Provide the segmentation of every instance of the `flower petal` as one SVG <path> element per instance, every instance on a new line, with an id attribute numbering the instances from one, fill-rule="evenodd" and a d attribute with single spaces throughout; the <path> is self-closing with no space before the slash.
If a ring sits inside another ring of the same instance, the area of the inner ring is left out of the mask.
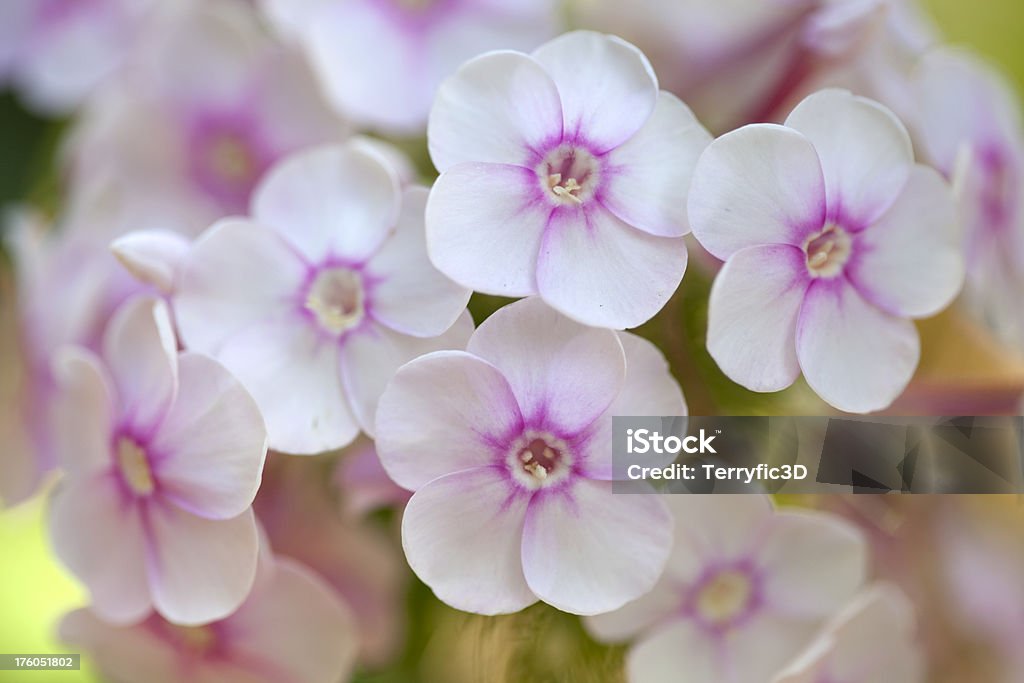
<path id="1" fill-rule="evenodd" d="M 797 132 L 773 124 L 753 124 L 733 131 L 713 141 L 700 158 L 694 171 L 688 201 L 688 212 L 693 233 L 702 246 L 719 259 L 725 260 L 742 248 L 774 244 L 800 246 L 809 234 L 821 228 L 826 216 L 825 187 L 818 156 L 811 142 Z"/>
<path id="2" fill-rule="evenodd" d="M 400 189 L 396 173 L 377 156 L 358 145 L 319 147 L 292 155 L 272 168 L 261 181 L 254 194 L 251 213 L 256 221 L 274 229 L 314 264 L 331 258 L 353 263 L 363 262 L 371 256 L 392 231 L 399 215 Z"/>
<path id="3" fill-rule="evenodd" d="M 410 567 L 433 591 L 440 600 L 458 609 L 489 615 L 516 612 L 535 602 L 536 598 L 524 578 L 520 547 L 529 497 L 508 480 L 506 473 L 495 467 L 480 467 L 443 476 L 427 484 L 413 495 L 405 510 L 402 526 L 403 544 Z"/>
<path id="4" fill-rule="evenodd" d="M 241 219 L 226 219 L 217 223 L 198 238 L 183 266 L 173 303 L 176 323 L 187 348 L 215 355 L 232 335 L 275 314 L 285 306 L 289 306 L 301 287 L 307 268 L 279 236 L 267 227 Z"/>
<path id="5" fill-rule="evenodd" d="M 811 279 L 807 271 L 805 255 L 799 248 L 785 245 L 745 248 L 733 254 L 716 277 L 710 297 L 707 345 L 708 351 L 725 374 L 734 381 L 753 391 L 769 392 L 784 389 L 793 383 L 800 373 L 796 350 L 796 333 L 799 311 Z"/>
<path id="6" fill-rule="evenodd" d="M 163 301 L 141 295 L 125 303 L 114 315 L 106 331 L 103 344 L 104 358 L 116 386 L 122 414 L 134 428 L 145 431 L 154 427 L 163 416 L 173 400 L 177 389 L 177 343 L 166 305 Z"/>
<path id="7" fill-rule="evenodd" d="M 68 347 L 59 350 L 53 361 L 53 374 L 58 388 L 53 407 L 53 422 L 57 428 L 53 430 L 53 442 L 58 462 L 70 474 L 81 474 L 109 467 L 111 463 L 111 436 L 115 427 L 114 421 L 113 388 L 106 373 L 95 356 L 81 347 Z"/>
<path id="8" fill-rule="evenodd" d="M 180 234 L 164 230 L 155 229 L 132 232 L 116 239 L 110 245 L 111 250 L 121 263 L 141 282 L 152 284 L 164 293 L 169 293 L 173 290 L 177 272 L 189 250 L 190 245 L 188 240 Z"/>
<path id="9" fill-rule="evenodd" d="M 543 299 L 564 314 L 587 325 L 617 329 L 636 327 L 652 318 L 667 302 L 681 282 L 687 263 L 687 251 L 683 238 L 657 237 L 632 227 L 603 209 L 560 210 L 553 218 L 544 235 L 537 267 L 537 287 Z"/>
<path id="10" fill-rule="evenodd" d="M 961 288 L 964 278 L 964 262 L 957 241 L 957 212 L 950 189 L 938 173 L 924 166 L 916 166 L 909 177 L 903 191 L 886 213 L 858 236 L 855 257 L 847 268 L 848 277 L 865 299 L 894 315 L 916 318 L 927 317 L 939 312 L 951 303 Z"/>
<path id="11" fill-rule="evenodd" d="M 694 681 L 722 681 L 721 659 L 718 655 L 719 651 L 703 631 L 692 621 L 680 619 L 674 621 L 641 640 L 628 651 L 626 665 L 628 680 L 637 683 L 677 683 L 680 679 L 680 673 L 685 671 L 688 679 Z"/>
<path id="12" fill-rule="evenodd" d="M 402 365 L 422 355 L 438 350 L 464 350 L 473 331 L 472 317 L 466 312 L 441 336 L 426 338 L 411 337 L 375 324 L 367 325 L 347 337 L 341 349 L 340 362 L 341 379 L 348 399 L 363 431 L 372 436 L 376 432 L 374 423 L 379 399 L 387 384 Z"/>
<path id="13" fill-rule="evenodd" d="M 914 163 L 913 149 L 909 135 L 901 122 L 890 110 L 873 101 L 840 89 L 826 89 L 805 98 L 787 118 L 786 125 L 805 135 L 815 147 L 824 172 L 829 219 L 838 220 L 851 229 L 863 228 L 872 223 L 890 207 L 900 193 Z"/>
<path id="14" fill-rule="evenodd" d="M 548 141 L 560 139 L 562 131 L 562 107 L 556 85 L 542 66 L 528 55 L 509 51 L 487 52 L 467 62 L 438 88 L 428 125 L 428 140 L 431 157 L 437 169 L 443 173 L 462 163 L 481 162 L 500 164 L 531 165 L 536 149 Z"/>
<path id="15" fill-rule="evenodd" d="M 523 418 L 509 383 L 497 368 L 484 360 L 461 351 L 438 351 L 409 362 L 398 371 L 381 396 L 376 417 L 377 450 L 384 468 L 396 483 L 410 490 L 417 490 L 432 480 L 453 472 L 492 464 L 504 454 L 499 450 L 522 429 Z"/>
<path id="16" fill-rule="evenodd" d="M 620 145 L 640 129 L 654 111 L 658 94 L 658 82 L 651 65 L 641 51 L 631 44 L 617 37 L 589 31 L 576 31 L 562 35 L 538 48 L 533 55 L 555 82 L 562 104 L 565 136 L 585 139 L 602 153 Z"/>
<path id="17" fill-rule="evenodd" d="M 551 428 L 566 438 L 587 427 L 607 410 L 623 385 L 626 369 L 624 352 L 616 334 L 612 331 L 589 328 L 560 315 L 537 298 L 530 298 L 505 306 L 486 320 L 468 342 L 468 351 L 494 365 L 506 378 L 527 421 L 533 426 Z"/>
<path id="18" fill-rule="evenodd" d="M 406 189 L 403 196 L 402 209 L 395 232 L 384 244 L 379 252 L 369 261 L 365 273 L 373 284 L 371 314 L 376 320 L 398 332 L 419 337 L 430 337 L 442 334 L 452 326 L 466 307 L 472 291 L 453 282 L 435 268 L 427 254 L 424 220 L 428 191 L 420 186 Z"/>
<path id="19" fill-rule="evenodd" d="M 107 472 L 66 478 L 53 497 L 49 525 L 54 551 L 60 559 L 89 589 L 95 611 L 106 620 L 117 623 L 131 623 L 141 619 L 152 609 L 145 568 L 145 544 L 143 527 L 137 509 L 126 497 L 115 474 Z"/>
<path id="20" fill-rule="evenodd" d="M 677 615 L 683 596 L 678 594 L 663 577 L 653 590 L 611 612 L 585 617 L 583 622 L 588 632 L 598 640 L 605 643 L 618 643 L 630 640 Z"/>
<path id="21" fill-rule="evenodd" d="M 592 615 L 614 610 L 650 591 L 664 569 L 671 545 L 673 522 L 660 497 L 651 495 L 613 495 L 610 483 L 579 479 L 570 488 L 534 498 L 530 505 L 523 534 L 523 565 L 527 583 L 539 598 L 561 610 L 575 614 Z"/>
<path id="22" fill-rule="evenodd" d="M 796 342 L 798 359 L 806 380 L 818 395 L 838 409 L 853 413 L 865 413 L 885 409 L 902 393 L 912 377 L 920 356 L 920 340 L 914 325 L 907 320 L 891 316 L 866 302 L 854 288 L 844 281 L 830 281 L 818 280 L 809 288 L 798 321 Z"/>
<path id="23" fill-rule="evenodd" d="M 711 141 L 711 137 L 684 103 L 671 93 L 661 92 L 652 116 L 634 136 L 607 155 L 610 178 L 600 197 L 601 204 L 624 222 L 651 234 L 677 238 L 690 231 L 685 201 L 697 160 Z"/>
<path id="24" fill-rule="evenodd" d="M 426 208 L 426 239 L 430 258 L 437 269 L 459 284 L 481 292 L 506 296 L 526 296 L 536 292 L 535 271 L 542 236 L 551 212 L 550 206 L 540 194 L 539 182 L 534 171 L 511 165 L 463 163 L 442 174 L 433 185 Z"/>
<path id="25" fill-rule="evenodd" d="M 242 603 L 252 587 L 255 577 L 259 544 L 256 522 L 251 507 L 235 518 L 223 520 L 209 520 L 191 514 L 169 504 L 149 506 L 147 518 L 151 535 L 149 578 L 154 604 L 158 612 L 171 622 L 186 625 L 197 625 L 221 619 L 235 611 Z"/>
<path id="26" fill-rule="evenodd" d="M 221 365 L 209 357 L 185 352 L 180 358 L 179 395 L 150 446 L 160 457 L 153 465 L 161 493 L 198 516 L 214 519 L 224 519 L 237 516 L 251 504 L 260 483 L 267 446 L 266 428 L 255 401 L 236 379 Z"/>
<path id="27" fill-rule="evenodd" d="M 668 495 L 666 502 L 675 519 L 675 539 L 667 573 L 682 580 L 694 578 L 695 556 L 702 565 L 747 559 L 772 520 L 773 508 L 770 497 L 756 494 L 725 496 L 709 495 Z"/>
<path id="28" fill-rule="evenodd" d="M 823 619 L 833 614 L 849 600 L 862 585 L 867 575 L 867 547 L 863 535 L 854 527 L 835 516 L 807 511 L 781 511 L 776 514 L 757 561 L 764 574 L 764 599 L 773 613 L 804 619 Z"/>
<path id="29" fill-rule="evenodd" d="M 819 624 L 814 621 L 787 618 L 761 610 L 755 617 L 733 632 L 728 644 L 728 659 L 723 663 L 732 681 L 768 681 L 794 657 L 800 654 L 802 648 L 812 639 Z"/>
<path id="30" fill-rule="evenodd" d="M 94 609 L 79 609 L 65 615 L 58 626 L 60 640 L 80 651 L 88 653 L 94 666 L 107 680 L 122 681 L 145 681 L 149 683 L 180 683 L 181 662 L 173 644 L 153 630 L 144 626 L 118 626 L 107 622 L 97 616 Z"/>
<path id="31" fill-rule="evenodd" d="M 339 348 L 333 340 L 321 337 L 315 329 L 296 315 L 286 315 L 252 327 L 232 337 L 225 345 L 217 357 L 238 379 L 255 400 L 265 421 L 270 447 L 275 450 L 296 454 L 313 454 L 336 449 L 348 444 L 359 434 L 358 423 L 345 397 L 339 375 Z"/>

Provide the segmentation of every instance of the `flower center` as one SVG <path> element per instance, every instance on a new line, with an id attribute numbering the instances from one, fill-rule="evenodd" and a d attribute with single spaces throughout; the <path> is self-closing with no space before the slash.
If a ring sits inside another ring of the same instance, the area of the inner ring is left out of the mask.
<path id="1" fill-rule="evenodd" d="M 547 433 L 529 430 L 515 441 L 508 454 L 508 465 L 515 479 L 521 484 L 531 489 L 535 489 L 551 485 L 563 480 L 571 472 L 572 456 L 565 442 Z"/>
<path id="2" fill-rule="evenodd" d="M 830 223 L 821 231 L 810 236 L 805 242 L 803 248 L 805 252 L 808 271 L 815 277 L 833 277 L 841 273 L 849 259 L 852 247 L 852 240 L 849 234 L 837 225 Z"/>
<path id="3" fill-rule="evenodd" d="M 322 328 L 333 334 L 339 334 L 359 324 L 365 315 L 364 292 L 360 275 L 356 271 L 343 267 L 332 267 L 322 270 L 317 274 L 308 290 L 304 306 L 315 318 Z"/>
<path id="4" fill-rule="evenodd" d="M 704 582 L 697 590 L 694 605 L 696 612 L 703 621 L 715 627 L 727 626 L 742 617 L 752 606 L 754 594 L 754 585 L 749 574 L 741 570 L 729 569 L 717 573 Z"/>
<path id="5" fill-rule="evenodd" d="M 145 450 L 135 441 L 131 437 L 122 436 L 117 442 L 117 460 L 123 479 L 135 495 L 142 496 L 147 496 L 153 493 L 155 486 L 151 471 Z"/>
<path id="6" fill-rule="evenodd" d="M 569 145 L 562 145 L 551 151 L 536 169 L 542 188 L 556 203 L 572 206 L 581 205 L 595 194 L 599 179 L 600 164 L 598 159 L 586 149 Z"/>
<path id="7" fill-rule="evenodd" d="M 249 184 L 258 172 L 258 165 L 251 151 L 244 140 L 233 134 L 223 134 L 215 137 L 211 142 L 208 154 L 209 164 L 214 173 L 227 183 L 238 185 Z"/>

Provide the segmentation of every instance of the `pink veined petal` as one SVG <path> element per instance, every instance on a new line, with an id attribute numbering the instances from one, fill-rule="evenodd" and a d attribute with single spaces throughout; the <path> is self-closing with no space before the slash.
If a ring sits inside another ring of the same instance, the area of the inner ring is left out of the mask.
<path id="1" fill-rule="evenodd" d="M 176 322 L 184 343 L 189 349 L 215 355 L 229 338 L 240 331 L 276 315 L 284 308 L 292 305 L 306 275 L 306 266 L 279 236 L 267 227 L 242 219 L 226 219 L 217 223 L 197 239 L 182 268 L 173 304 Z"/>
<path id="2" fill-rule="evenodd" d="M 711 143 L 700 158 L 693 174 L 688 200 L 689 219 L 694 235 L 704 248 L 723 261 L 742 248 L 774 244 L 801 246 L 808 235 L 821 228 L 826 217 L 825 186 L 818 156 L 811 142 L 795 131 L 772 124 L 753 124 L 728 133 Z"/>
<path id="3" fill-rule="evenodd" d="M 687 263 L 687 251 L 683 238 L 657 237 L 630 226 L 602 208 L 581 208 L 574 210 L 560 210 L 553 217 L 544 235 L 537 265 L 537 286 L 541 296 L 546 302 L 566 315 L 587 325 L 617 329 L 637 327 L 650 319 L 662 309 L 681 282 Z"/>
<path id="4" fill-rule="evenodd" d="M 422 338 L 407 336 L 373 323 L 364 326 L 346 338 L 340 354 L 340 375 L 348 399 L 363 431 L 372 436 L 375 432 L 375 419 L 378 401 L 387 384 L 402 365 L 422 355 L 439 350 L 464 350 L 473 331 L 472 317 L 465 311 L 446 332 L 436 337 Z"/>
<path id="5" fill-rule="evenodd" d="M 845 280 L 817 280 L 809 289 L 800 313 L 797 330 L 797 354 L 805 379 L 818 395 L 838 409 L 853 413 L 868 413 L 886 408 L 902 393 L 912 377 L 920 356 L 920 340 L 915 327 L 910 321 L 890 315 L 871 305 Z"/>
<path id="6" fill-rule="evenodd" d="M 556 84 L 562 105 L 565 136 L 587 140 L 599 153 L 615 148 L 636 133 L 650 117 L 655 108 L 658 95 L 658 83 L 652 67 L 641 51 L 631 44 L 617 37 L 589 31 L 576 31 L 560 36 L 534 51 L 533 56 L 544 68 Z"/>
<path id="7" fill-rule="evenodd" d="M 79 651 L 88 653 L 99 672 L 110 680 L 135 681 L 145 681 L 149 683 L 180 683 L 180 659 L 173 645 L 152 630 L 142 625 L 118 626 L 108 623 L 97 616 L 93 609 L 79 609 L 65 615 L 59 625 L 59 639 Z"/>
<path id="8" fill-rule="evenodd" d="M 686 676 L 694 681 L 723 681 L 721 667 L 721 652 L 706 634 L 691 620 L 678 619 L 653 632 L 640 640 L 627 652 L 626 665 L 628 680 L 635 683 L 679 683 L 681 672 L 686 672 Z"/>
<path id="9" fill-rule="evenodd" d="M 53 430 L 53 441 L 58 463 L 71 474 L 82 474 L 106 468 L 111 465 L 111 436 L 115 427 L 114 421 L 113 388 L 106 373 L 93 354 L 80 347 L 63 347 L 53 359 L 53 374 L 58 387 L 53 406 L 53 422 L 57 428 Z"/>
<path id="10" fill-rule="evenodd" d="M 536 597 L 524 579 L 520 547 L 529 496 L 511 482 L 505 472 L 495 467 L 479 467 L 454 473 L 433 480 L 415 493 L 405 509 L 402 525 L 403 546 L 410 566 L 420 579 L 430 587 L 440 600 L 460 610 L 490 615 L 516 612 L 536 602 Z"/>
<path id="11" fill-rule="evenodd" d="M 500 164 L 530 165 L 538 147 L 562 139 L 562 107 L 556 85 L 542 66 L 528 55 L 509 51 L 498 51 L 483 54 L 467 62 L 452 76 L 443 82 L 437 92 L 428 125 L 428 141 L 432 160 L 439 171 L 443 173 L 462 163 L 481 162 Z"/>
<path id="12" fill-rule="evenodd" d="M 307 321 L 292 313 L 249 328 L 231 338 L 223 347 L 217 357 L 254 398 L 265 420 L 270 448 L 291 454 L 314 454 L 343 447 L 355 439 L 359 432 L 359 425 L 345 396 L 339 374 L 339 347 L 335 340 L 324 337 Z"/>
<path id="13" fill-rule="evenodd" d="M 49 521 L 50 533 L 56 555 L 89 588 L 94 610 L 106 620 L 115 623 L 132 623 L 144 617 L 152 608 L 145 567 L 145 536 L 138 509 L 125 495 L 115 474 L 106 471 L 65 479 L 53 498 Z"/>
<path id="14" fill-rule="evenodd" d="M 751 390 L 765 392 L 778 391 L 791 385 L 801 373 L 796 352 L 796 335 L 798 315 L 811 280 L 806 265 L 806 257 L 801 249 L 786 244 L 745 248 L 733 254 L 716 277 L 710 297 L 707 347 L 710 354 L 728 378 Z"/>
<path id="15" fill-rule="evenodd" d="M 253 196 L 252 213 L 254 220 L 276 230 L 283 239 L 294 246 L 311 262 L 318 263 L 330 258 L 358 264 L 371 257 L 393 231 L 400 210 L 400 191 L 397 175 L 380 157 L 358 145 L 318 147 L 290 156 L 271 169 L 261 181 Z"/>
<path id="16" fill-rule="evenodd" d="M 382 464 L 390 477 L 401 486 L 415 491 L 432 480 L 453 472 L 498 463 L 503 458 L 508 442 L 522 431 L 523 418 L 509 383 L 497 368 L 482 359 L 461 351 L 438 351 L 416 359 L 400 368 L 381 396 L 376 417 L 377 448 Z"/>
<path id="17" fill-rule="evenodd" d="M 853 229 L 863 228 L 872 223 L 891 206 L 901 191 L 913 166 L 914 157 L 910 137 L 902 123 L 890 110 L 875 102 L 840 89 L 828 89 L 816 93 L 803 100 L 787 118 L 786 125 L 802 133 L 814 146 L 820 159 L 825 181 L 829 220 L 836 220 Z"/>
<path id="18" fill-rule="evenodd" d="M 190 248 L 190 242 L 180 234 L 156 229 L 132 232 L 116 239 L 110 245 L 111 250 L 121 263 L 140 281 L 156 286 L 163 293 L 173 292 L 177 273 Z"/>
<path id="19" fill-rule="evenodd" d="M 526 420 L 533 426 L 550 428 L 566 438 L 586 428 L 607 410 L 623 385 L 626 371 L 625 356 L 616 332 L 586 327 L 565 317 L 536 298 L 528 298 L 503 307 L 484 322 L 468 342 L 468 351 L 494 365 L 506 378 Z"/>
<path id="20" fill-rule="evenodd" d="M 228 619 L 232 641 L 232 655 L 271 664 L 275 671 L 286 673 L 295 681 L 341 681 L 351 670 L 355 659 L 359 637 L 351 612 L 335 592 L 308 568 L 288 558 L 276 558 L 268 584 L 255 587 L 252 596 Z"/>
<path id="21" fill-rule="evenodd" d="M 461 285 L 481 292 L 506 296 L 526 296 L 536 293 L 536 265 L 542 237 L 551 213 L 550 204 L 541 195 L 540 183 L 534 171 L 512 165 L 464 163 L 442 173 L 433 186 L 427 203 L 425 216 L 427 247 L 430 259 L 439 271 Z"/>
<path id="22" fill-rule="evenodd" d="M 185 353 L 180 356 L 179 395 L 150 446 L 157 458 L 153 468 L 161 493 L 194 514 L 211 519 L 224 519 L 237 516 L 251 504 L 260 483 L 267 446 L 266 428 L 255 401 L 236 379 L 219 363 L 210 358 L 192 353 Z"/>
<path id="23" fill-rule="evenodd" d="M 613 495 L 610 483 L 579 478 L 569 487 L 537 496 L 531 501 L 523 533 L 523 568 L 529 588 L 543 600 L 561 610 L 574 614 L 591 615 L 612 611 L 650 591 L 662 573 L 671 547 L 673 521 L 660 497 L 652 495 Z"/>
<path id="24" fill-rule="evenodd" d="M 406 189 L 403 196 L 402 209 L 395 232 L 368 263 L 365 273 L 370 280 L 374 281 L 371 314 L 377 321 L 398 332 L 418 337 L 430 337 L 440 335 L 450 328 L 465 309 L 472 291 L 456 284 L 436 269 L 427 254 L 424 220 L 428 189 L 420 187 Z"/>
<path id="25" fill-rule="evenodd" d="M 867 548 L 864 537 L 856 528 L 834 516 L 806 511 L 780 511 L 776 515 L 756 561 L 764 574 L 764 598 L 769 609 L 777 614 L 809 620 L 823 619 L 834 613 L 847 602 L 862 585 L 867 575 Z"/>
<path id="26" fill-rule="evenodd" d="M 711 141 L 711 136 L 697 120 L 690 109 L 674 95 L 661 91 L 652 116 L 634 136 L 608 154 L 607 161 L 610 176 L 605 189 L 600 193 L 600 201 L 606 208 L 626 223 L 651 234 L 669 237 L 683 236 L 690 230 L 686 206 L 686 199 L 697 160 Z"/>
<path id="27" fill-rule="evenodd" d="M 184 625 L 197 625 L 224 618 L 240 606 L 252 588 L 255 577 L 259 544 L 256 522 L 251 507 L 235 518 L 220 520 L 209 520 L 191 514 L 171 504 L 157 504 L 148 506 L 147 517 L 150 539 L 148 575 L 154 605 L 159 613 L 171 622 Z"/>
<path id="28" fill-rule="evenodd" d="M 583 622 L 588 632 L 598 640 L 605 643 L 619 643 L 629 641 L 670 620 L 675 616 L 684 597 L 679 592 L 664 575 L 651 591 L 613 611 L 583 618 Z"/>
<path id="29" fill-rule="evenodd" d="M 855 254 L 846 271 L 849 278 L 864 298 L 891 314 L 915 318 L 927 317 L 937 313 L 951 303 L 961 288 L 964 278 L 964 261 L 957 243 L 957 210 L 948 186 L 935 170 L 919 165 L 913 169 L 902 192 L 887 212 L 858 236 Z"/>
<path id="30" fill-rule="evenodd" d="M 770 497 L 763 495 L 749 494 L 730 496 L 708 495 L 668 495 L 665 500 L 676 522 L 673 549 L 666 573 L 685 581 L 696 577 L 694 557 L 703 568 L 711 564 L 748 559 L 756 550 L 770 525 L 774 512 Z"/>
<path id="31" fill-rule="evenodd" d="M 160 421 L 174 399 L 177 389 L 177 342 L 166 305 L 163 301 L 145 296 L 139 296 L 123 304 L 109 323 L 103 342 L 103 356 L 116 386 L 122 414 L 134 428 L 141 430 L 152 429 Z"/>

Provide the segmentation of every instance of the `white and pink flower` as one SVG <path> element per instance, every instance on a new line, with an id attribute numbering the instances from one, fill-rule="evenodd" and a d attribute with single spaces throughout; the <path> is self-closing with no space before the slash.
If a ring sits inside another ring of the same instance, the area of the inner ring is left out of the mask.
<path id="1" fill-rule="evenodd" d="M 154 614 L 139 624 L 122 626 L 105 623 L 93 610 L 81 609 L 66 615 L 59 626 L 63 641 L 90 654 L 98 669 L 111 680 L 159 683 L 280 683 L 287 681 L 310 683 L 338 683 L 349 678 L 356 649 L 356 631 L 347 607 L 325 583 L 301 564 L 285 558 L 261 560 L 259 576 L 250 595 L 237 611 L 221 620 L 198 626 L 178 626 Z"/>
<path id="2" fill-rule="evenodd" d="M 67 475 L 52 502 L 50 529 L 56 555 L 89 587 L 96 613 L 115 623 L 140 621 L 153 609 L 175 623 L 196 624 L 222 618 L 236 609 L 247 596 L 255 577 L 258 546 L 257 529 L 251 506 L 261 478 L 266 449 L 266 433 L 256 403 L 222 366 L 206 356 L 179 352 L 166 307 L 161 301 L 139 296 L 122 305 L 105 331 L 101 357 L 81 347 L 66 347 L 54 360 L 58 388 L 57 453 Z"/>
<path id="3" fill-rule="evenodd" d="M 668 683 L 677 681 L 684 670 L 688 680 L 721 683 L 746 683 L 769 680 L 808 643 L 820 627 L 855 595 L 866 575 L 867 546 L 857 530 L 834 516 L 806 511 L 774 510 L 768 496 L 748 494 L 729 496 L 668 495 L 668 501 L 675 518 L 675 538 L 667 568 L 654 590 L 617 611 L 587 619 L 586 624 L 591 633 L 604 642 L 635 640 L 626 657 L 629 683 Z"/>
<path id="4" fill-rule="evenodd" d="M 684 415 L 684 399 L 661 354 L 648 342 L 630 334 L 585 327 L 557 313 L 535 297 L 508 305 L 489 317 L 471 337 L 467 351 L 441 351 L 418 358 L 401 368 L 382 395 L 378 416 L 378 450 L 387 473 L 400 485 L 415 492 L 403 513 L 403 544 L 410 566 L 441 600 L 459 609 L 485 614 L 512 613 L 540 600 L 571 613 L 592 614 L 614 609 L 648 591 L 660 575 L 669 551 L 672 522 L 657 495 L 612 495 L 611 415 Z"/>
<path id="5" fill-rule="evenodd" d="M 555 33 L 558 5 L 557 0 L 292 0 L 260 0 L 266 15 L 281 34 L 304 47 L 331 101 L 343 116 L 365 126 L 398 135 L 421 134 L 438 86 L 466 60 L 484 52 L 497 49 L 531 50 Z"/>
<path id="6" fill-rule="evenodd" d="M 177 324 L 186 347 L 218 357 L 254 395 L 267 422 L 271 448 L 288 453 L 312 454 L 339 448 L 353 441 L 361 430 L 373 435 L 376 404 L 382 389 L 398 367 L 418 355 L 444 348 L 463 348 L 473 326 L 465 308 L 471 293 L 436 271 L 427 256 L 422 218 L 428 191 L 419 187 L 400 188 L 398 177 L 385 160 L 362 145 L 319 147 L 287 158 L 270 172 L 253 197 L 252 219 L 234 218 L 218 222 L 197 240 L 182 265 L 173 301 Z"/>
<path id="7" fill-rule="evenodd" d="M 919 337 L 911 319 L 931 316 L 946 307 L 958 293 L 963 281 L 963 263 L 957 243 L 956 211 L 949 188 L 936 171 L 914 163 L 910 137 L 898 119 L 881 105 L 840 90 L 825 90 L 807 98 L 790 114 L 785 126 L 754 124 L 728 134 L 713 142 L 697 164 L 688 207 L 696 238 L 713 255 L 726 262 L 713 286 L 709 307 L 708 350 L 728 377 L 754 391 L 778 391 L 792 384 L 801 372 L 818 395 L 835 407 L 850 412 L 870 412 L 888 407 L 908 384 L 920 358 Z"/>
<path id="8" fill-rule="evenodd" d="M 585 324 L 619 329 L 637 326 L 657 314 L 677 288 L 688 261 L 682 236 L 689 231 L 685 203 L 694 163 L 710 138 L 683 102 L 660 89 L 647 58 L 635 47 L 615 37 L 583 31 L 563 35 L 528 54 L 504 51 L 488 53 L 470 61 L 442 85 L 430 116 L 428 139 L 431 156 L 441 174 L 433 188 L 427 210 L 428 245 L 433 263 L 453 280 L 484 293 L 518 297 L 539 294 L 551 307 Z"/>

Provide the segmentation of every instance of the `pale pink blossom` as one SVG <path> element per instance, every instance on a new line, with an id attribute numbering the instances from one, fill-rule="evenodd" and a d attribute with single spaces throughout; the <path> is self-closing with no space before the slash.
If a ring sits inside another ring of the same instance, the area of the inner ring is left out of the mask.
<path id="1" fill-rule="evenodd" d="M 611 415 L 684 415 L 683 396 L 656 347 L 634 335 L 585 327 L 557 313 L 535 297 L 507 305 L 487 319 L 470 339 L 466 352 L 441 350 L 403 365 L 382 396 L 378 417 L 378 451 L 386 471 L 398 484 L 415 492 L 406 507 L 402 526 L 404 550 L 410 566 L 441 600 L 458 609 L 485 614 L 512 613 L 540 600 L 571 613 L 592 614 L 614 609 L 650 590 L 665 564 L 671 537 L 671 521 L 660 498 L 654 495 L 612 495 Z"/>
<path id="2" fill-rule="evenodd" d="M 824 90 L 805 99 L 790 115 L 785 125 L 754 124 L 725 135 L 711 144 L 698 163 L 688 205 L 695 236 L 711 254 L 726 262 L 714 283 L 709 302 L 708 350 L 727 376 L 751 390 L 769 392 L 789 387 L 802 372 L 810 387 L 829 404 L 848 412 L 870 412 L 888 407 L 908 384 L 920 358 L 920 341 L 912 319 L 928 317 L 944 309 L 958 293 L 963 280 L 963 262 L 957 243 L 957 219 L 951 191 L 938 173 L 914 162 L 910 137 L 898 119 L 881 105 L 841 90 Z"/>
<path id="3" fill-rule="evenodd" d="M 397 367 L 420 354 L 444 348 L 462 348 L 473 326 L 465 307 L 471 292 L 447 279 L 431 265 L 426 252 L 423 219 L 427 190 L 419 187 L 400 188 L 398 176 L 384 159 L 363 145 L 317 147 L 285 159 L 268 174 L 254 196 L 251 218 L 228 218 L 215 224 L 196 241 L 182 266 L 173 303 L 185 347 L 213 355 L 223 362 L 253 394 L 266 420 L 272 449 L 306 455 L 340 448 L 353 441 L 361 429 L 372 435 L 377 398 Z"/>
<path id="4" fill-rule="evenodd" d="M 373 442 L 368 439 L 358 440 L 342 452 L 332 480 L 340 492 L 341 509 L 344 516 L 359 518 L 379 509 L 391 507 L 403 508 L 410 496 L 410 492 L 400 487 L 388 476 L 381 463 Z"/>
<path id="5" fill-rule="evenodd" d="M 341 114 L 362 125 L 402 136 L 422 132 L 438 85 L 466 60 L 484 52 L 497 49 L 530 50 L 555 33 L 557 0 L 260 0 L 268 18 L 280 33 L 303 47 L 330 99 Z"/>
<path id="6" fill-rule="evenodd" d="M 585 324 L 618 329 L 637 326 L 657 314 L 677 288 L 687 264 L 683 235 L 689 231 L 685 203 L 692 167 L 710 138 L 683 102 L 658 89 L 658 81 L 645 56 L 634 46 L 612 36 L 582 31 L 561 36 L 529 54 L 505 51 L 488 53 L 470 61 L 442 85 L 430 116 L 428 139 L 431 156 L 441 174 L 433 188 L 427 210 L 428 245 L 433 262 L 454 280 L 483 293 L 517 297 L 537 294 L 556 310 Z"/>
<path id="7" fill-rule="evenodd" d="M 867 546 L 858 531 L 835 516 L 807 511 L 774 509 L 768 496 L 745 494 L 728 496 L 670 495 L 667 500 L 675 518 L 675 539 L 666 570 L 654 590 L 617 611 L 585 620 L 589 631 L 604 642 L 633 641 L 626 660 L 629 683 L 675 683 L 684 670 L 689 680 L 711 683 L 749 683 L 768 680 L 805 646 L 827 619 L 843 607 L 862 585 L 866 574 Z"/>
<path id="8" fill-rule="evenodd" d="M 66 347 L 53 359 L 57 390 L 55 449 L 67 475 L 53 498 L 49 527 L 57 557 L 88 586 L 97 613 L 118 624 L 138 621 L 154 610 L 175 623 L 197 624 L 224 617 L 238 607 L 253 585 L 258 547 L 256 523 L 250 506 L 259 485 L 266 448 L 266 432 L 255 402 L 219 363 L 195 353 L 179 354 L 165 303 L 148 297 L 136 297 L 121 306 L 105 330 L 100 355 L 79 347 Z"/>
<path id="9" fill-rule="evenodd" d="M 104 622 L 93 610 L 81 609 L 66 615 L 60 625 L 60 636 L 66 643 L 88 653 L 99 670 L 110 680 L 160 683 L 338 683 L 349 678 L 355 654 L 356 631 L 348 609 L 333 590 L 303 565 L 283 557 L 261 562 L 260 571 L 251 593 L 239 609 L 221 620 L 198 626 L 178 626 L 154 614 L 139 624 L 120 626 Z"/>

